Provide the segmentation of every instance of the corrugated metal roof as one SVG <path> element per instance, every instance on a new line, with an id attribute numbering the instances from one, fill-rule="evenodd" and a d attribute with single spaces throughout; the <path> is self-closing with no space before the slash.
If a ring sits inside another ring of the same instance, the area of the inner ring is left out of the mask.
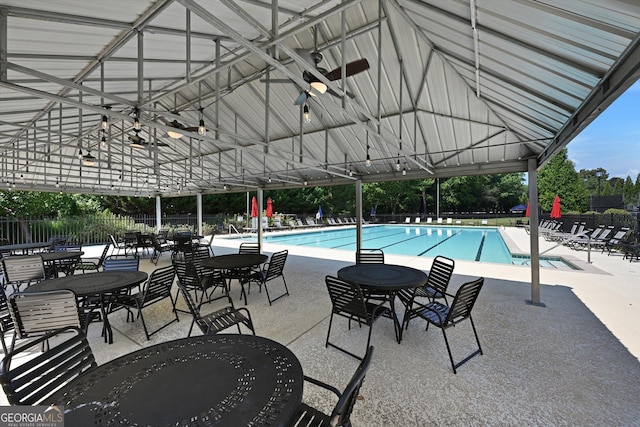
<path id="1" fill-rule="evenodd" d="M 124 1 L 67 0 L 54 2 L 0 0 L 0 61 L 0 176 L 9 188 L 129 195 L 170 195 L 298 186 L 342 184 L 358 179 L 371 181 L 526 171 L 528 159 L 535 158 L 540 166 L 570 140 L 640 76 L 640 3 L 613 0 L 589 1 L 467 0 L 447 1 L 305 0 L 279 1 L 277 12 L 270 2 L 259 0 L 188 0 Z M 323 54 L 318 66 L 330 70 L 366 57 L 370 69 L 332 82 L 317 74 L 338 95 L 346 88 L 346 99 L 327 93 L 307 98 L 312 122 L 303 121 L 302 107 L 293 102 L 308 87 L 302 72 L 314 70 L 306 58 L 313 49 Z M 151 143 L 140 149 L 130 147 L 136 107 L 142 127 L 138 136 Z M 192 129 L 176 140 L 166 135 L 174 120 Z M 98 158 L 93 166 L 83 165 L 78 152 Z M 208 129 L 205 137 L 194 131 L 202 117 Z M 101 115 L 108 115 L 111 126 L 101 132 Z M 367 152 L 373 163 L 366 165 Z"/>

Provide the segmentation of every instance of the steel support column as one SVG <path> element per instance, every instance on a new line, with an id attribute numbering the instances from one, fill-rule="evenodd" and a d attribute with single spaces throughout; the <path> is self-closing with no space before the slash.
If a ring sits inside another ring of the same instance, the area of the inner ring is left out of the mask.
<path id="1" fill-rule="evenodd" d="M 362 212 L 362 181 L 359 179 L 355 181 L 356 211 L 356 218 L 357 222 L 356 231 L 356 250 L 362 249 L 362 221 L 363 217 Z"/>
<path id="2" fill-rule="evenodd" d="M 537 164 L 536 159 L 528 159 L 528 177 L 529 193 L 530 215 L 529 221 L 530 227 L 530 246 L 531 268 L 531 299 L 529 302 L 534 305 L 541 305 L 540 294 L 539 250 L 538 215 L 539 210 L 538 205 L 537 172 L 536 168 Z"/>

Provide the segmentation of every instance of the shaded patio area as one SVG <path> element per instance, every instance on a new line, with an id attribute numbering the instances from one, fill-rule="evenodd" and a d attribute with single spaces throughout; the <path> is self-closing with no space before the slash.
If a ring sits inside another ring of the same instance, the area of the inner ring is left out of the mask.
<path id="1" fill-rule="evenodd" d="M 596 253 L 589 271 L 542 271 L 541 295 L 546 308 L 525 304 L 530 297 L 529 267 L 457 262 L 450 292 L 466 281 L 481 275 L 487 278 L 474 311 L 474 318 L 484 352 L 461 367 L 456 376 L 452 373 L 441 332 L 434 328 L 424 331 L 424 322 L 413 319 L 400 345 L 396 343 L 391 319 L 381 318 L 373 327 L 374 360 L 362 390 L 364 400 L 357 403 L 352 418 L 354 426 L 475 425 L 639 425 L 640 371 L 638 333 L 630 330 L 637 317 L 640 293 L 632 283 L 640 269 L 640 264 Z M 359 362 L 336 350 L 324 348 L 331 304 L 324 284 L 324 277 L 353 262 L 353 254 L 348 252 L 289 247 L 290 255 L 284 270 L 291 295 L 269 306 L 265 294 L 253 289 L 248 299 L 257 334 L 271 338 L 288 346 L 299 357 L 306 374 L 343 388 Z M 123 312 L 110 315 L 115 336 L 113 345 L 104 344 L 97 324 L 89 328 L 89 340 L 99 364 L 138 348 L 187 335 L 191 318 L 180 314 L 180 320 L 146 341 L 141 322 L 127 323 Z M 364 354 L 366 328 L 347 330 L 346 320 L 335 319 L 332 340 Z M 474 342 L 470 325 L 464 323 L 448 332 L 455 357 L 459 359 L 472 351 Z M 305 400 L 329 412 L 334 399 L 305 384 Z M 408 264 L 423 269 L 429 269 L 432 260 L 389 255 L 387 262 Z M 236 252 L 240 241 L 215 238 L 213 246 L 216 254 Z M 154 320 L 166 319 L 169 304 L 156 304 L 144 314 L 152 328 Z M 528 240 L 523 229 L 507 230 L 516 245 Z M 240 288 L 235 282 L 231 287 L 234 302 L 241 307 Z M 142 258 L 141 268 L 152 272 L 153 264 Z M 267 244 L 263 250 L 269 254 L 282 248 Z M 165 254 L 157 267 L 169 264 L 169 256 Z"/>

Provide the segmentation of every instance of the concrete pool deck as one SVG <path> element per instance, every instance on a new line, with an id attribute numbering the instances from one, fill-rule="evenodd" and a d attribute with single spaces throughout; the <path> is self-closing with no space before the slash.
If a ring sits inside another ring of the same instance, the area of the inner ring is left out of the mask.
<path id="1" fill-rule="evenodd" d="M 479 276 L 485 277 L 485 284 L 474 311 L 474 319 L 485 354 L 472 359 L 460 368 L 456 376 L 452 373 L 441 332 L 433 327 L 424 332 L 424 323 L 413 320 L 400 345 L 395 342 L 392 321 L 383 318 L 374 323 L 372 340 L 376 353 L 362 391 L 365 400 L 357 402 L 352 418 L 353 426 L 478 425 L 640 425 L 640 332 L 636 326 L 640 311 L 640 263 L 623 260 L 621 256 L 592 253 L 592 264 L 586 264 L 587 253 L 560 247 L 550 250 L 549 255 L 572 257 L 585 270 L 571 271 L 541 268 L 541 298 L 545 308 L 526 304 L 531 295 L 529 267 L 457 261 L 450 293 L 466 281 Z M 247 307 L 253 316 L 257 333 L 287 345 L 299 357 L 306 374 L 343 388 L 357 365 L 356 360 L 324 345 L 331 306 L 323 279 L 354 260 L 353 252 L 288 246 L 289 253 L 285 273 L 291 295 L 269 306 L 263 293 L 251 292 Z M 89 339 L 99 364 L 147 345 L 186 336 L 190 321 L 188 315 L 146 341 L 140 322 L 126 323 L 124 313 L 110 315 L 115 343 L 109 346 L 101 340 L 99 324 L 89 327 Z M 363 354 L 367 329 L 353 328 L 347 331 L 346 322 L 335 320 L 331 339 Z M 455 358 L 460 359 L 473 350 L 474 341 L 468 322 L 448 332 Z M 329 411 L 334 399 L 309 386 L 305 388 L 305 400 Z M 433 259 L 388 255 L 387 262 L 408 265 L 428 271 Z M 504 228 L 510 240 L 524 252 L 528 252 L 529 236 L 521 228 Z M 212 241 L 215 254 L 235 252 L 241 240 L 216 238 Z M 167 316 L 167 305 L 158 304 L 145 311 L 149 323 Z M 270 253 L 284 248 L 278 245 L 266 243 L 263 251 Z M 146 259 L 141 259 L 141 268 L 149 272 L 156 268 Z M 234 285 L 231 296 L 240 307 L 239 287 Z M 171 257 L 164 253 L 158 266 L 168 265 Z M 541 252 L 552 245 L 540 238 Z"/>

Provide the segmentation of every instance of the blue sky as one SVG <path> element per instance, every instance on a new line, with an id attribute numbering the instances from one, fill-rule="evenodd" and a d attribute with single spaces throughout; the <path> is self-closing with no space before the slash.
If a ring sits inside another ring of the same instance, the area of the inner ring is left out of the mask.
<path id="1" fill-rule="evenodd" d="M 595 169 L 601 166 L 609 173 L 609 177 L 620 177 L 624 179 L 628 174 L 634 182 L 640 171 L 640 80 L 633 85 L 602 113 L 567 146 L 569 159 L 574 162 L 576 171 L 583 169 Z"/>

